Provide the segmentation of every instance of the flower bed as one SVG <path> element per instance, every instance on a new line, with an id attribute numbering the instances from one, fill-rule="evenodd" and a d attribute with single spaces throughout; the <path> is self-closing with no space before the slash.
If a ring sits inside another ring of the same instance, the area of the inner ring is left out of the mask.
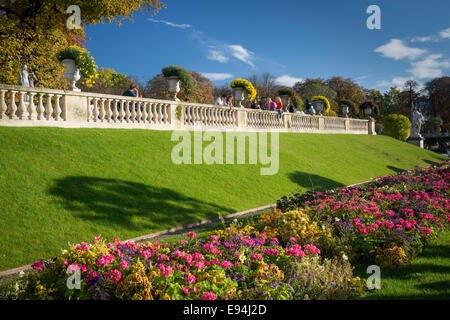
<path id="1" fill-rule="evenodd" d="M 321 248 L 325 256 L 340 255 L 344 254 L 350 259 L 352 263 L 375 262 L 382 266 L 397 266 L 407 263 L 421 252 L 427 242 L 449 227 L 450 215 L 449 210 L 450 170 L 450 161 L 427 169 L 417 169 L 401 175 L 381 177 L 374 182 L 362 188 L 344 188 L 333 192 L 323 193 L 319 192 L 303 195 L 297 194 L 285 197 L 278 202 L 278 206 L 283 212 L 301 208 L 301 210 L 322 233 L 316 237 L 314 243 Z M 266 224 L 269 228 L 284 226 L 283 223 L 273 224 L 267 220 Z M 327 232 L 327 236 L 322 235 Z"/>
<path id="2" fill-rule="evenodd" d="M 122 242 L 117 239 L 108 243 L 97 237 L 91 242 L 73 246 L 54 259 L 36 261 L 33 266 L 36 272 L 27 274 L 17 281 L 14 288 L 6 295 L 8 299 L 201 299 L 205 300 L 226 299 L 343 299 L 356 298 L 363 292 L 363 283 L 353 276 L 350 262 L 375 261 L 384 267 L 402 265 L 418 254 L 427 242 L 449 226 L 450 215 L 448 194 L 450 185 L 449 162 L 438 166 L 415 170 L 403 175 L 383 177 L 363 188 L 346 188 L 326 193 L 319 192 L 285 197 L 278 203 L 279 209 L 262 215 L 246 223 L 234 222 L 231 226 L 211 232 L 207 238 L 199 239 L 192 231 L 179 241 L 170 243 L 146 243 Z M 71 274 L 68 270 L 77 270 L 80 277 L 80 289 L 69 285 Z"/>

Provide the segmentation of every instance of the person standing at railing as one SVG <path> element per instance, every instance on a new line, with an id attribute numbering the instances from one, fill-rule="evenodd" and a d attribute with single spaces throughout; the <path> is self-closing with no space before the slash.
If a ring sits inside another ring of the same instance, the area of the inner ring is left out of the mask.
<path id="1" fill-rule="evenodd" d="M 225 106 L 232 107 L 233 107 L 232 100 L 233 99 L 232 95 L 229 95 L 226 100 L 225 105 Z"/>
<path id="2" fill-rule="evenodd" d="M 273 111 L 276 110 L 276 103 L 272 101 L 270 97 L 267 99 L 268 105 L 268 109 L 269 111 Z"/>
<path id="3" fill-rule="evenodd" d="M 139 94 L 138 89 L 137 89 L 135 84 L 133 83 L 131 83 L 129 89 L 126 90 L 122 95 L 122 96 L 139 97 Z M 137 104 L 135 104 L 135 111 L 137 114 Z M 128 111 L 132 112 L 131 111 L 132 106 L 130 104 L 130 110 Z M 120 107 L 119 105 L 119 109 L 120 111 Z M 137 120 L 137 116 L 136 119 L 134 120 Z M 140 97 L 142 97 L 141 95 Z"/>
<path id="4" fill-rule="evenodd" d="M 283 111 L 283 107 L 282 102 L 280 97 L 277 97 L 276 100 L 276 110 L 278 111 L 280 119 L 281 119 Z"/>
<path id="5" fill-rule="evenodd" d="M 313 115 L 315 115 L 315 111 L 313 105 L 308 101 L 310 100 L 306 100 L 305 110 L 306 114 Z"/>
<path id="6" fill-rule="evenodd" d="M 215 104 L 215 106 L 223 106 L 225 104 L 226 96 L 227 95 L 223 95 L 221 96 L 220 96 L 216 99 Z"/>

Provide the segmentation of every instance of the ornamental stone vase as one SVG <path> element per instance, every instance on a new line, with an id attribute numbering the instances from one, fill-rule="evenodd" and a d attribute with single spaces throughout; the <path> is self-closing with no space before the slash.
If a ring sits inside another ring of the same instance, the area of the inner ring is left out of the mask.
<path id="1" fill-rule="evenodd" d="M 370 119 L 371 117 L 372 112 L 372 108 L 368 107 L 364 109 L 364 113 L 367 119 Z"/>
<path id="2" fill-rule="evenodd" d="M 319 115 L 322 115 L 323 109 L 323 101 L 321 100 L 315 100 L 313 104 L 315 109 Z"/>
<path id="3" fill-rule="evenodd" d="M 343 106 L 342 109 L 342 115 L 344 118 L 348 118 L 349 116 L 349 107 L 347 106 Z"/>
<path id="4" fill-rule="evenodd" d="M 80 72 L 78 68 L 75 63 L 75 60 L 71 59 L 66 59 L 62 60 L 62 62 L 66 67 L 65 78 L 69 81 L 70 85 L 68 89 L 68 90 L 73 91 L 81 91 L 80 89 L 76 87 L 76 83 L 81 77 Z"/>
<path id="5" fill-rule="evenodd" d="M 286 112 L 289 112 L 288 108 L 289 104 L 289 96 L 287 95 L 281 95 L 280 97 L 282 102 L 283 108 Z"/>
<path id="6" fill-rule="evenodd" d="M 242 108 L 243 108 L 242 101 L 243 99 L 244 101 L 244 95 L 245 89 L 241 87 L 237 87 L 233 88 L 233 94 L 234 98 L 236 101 L 237 107 Z"/>
<path id="7" fill-rule="evenodd" d="M 180 90 L 180 78 L 175 76 L 172 76 L 167 78 L 169 86 L 169 92 L 173 93 L 172 94 L 172 96 L 171 100 L 174 101 L 180 101 L 177 97 L 177 95 Z"/>

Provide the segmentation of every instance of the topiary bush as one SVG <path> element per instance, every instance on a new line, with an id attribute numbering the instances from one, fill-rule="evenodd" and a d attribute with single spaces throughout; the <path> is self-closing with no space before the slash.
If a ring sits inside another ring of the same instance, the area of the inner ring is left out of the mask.
<path id="1" fill-rule="evenodd" d="M 390 114 L 384 118 L 383 123 L 383 129 L 385 134 L 399 140 L 405 141 L 410 136 L 411 122 L 406 116 L 397 114 Z"/>

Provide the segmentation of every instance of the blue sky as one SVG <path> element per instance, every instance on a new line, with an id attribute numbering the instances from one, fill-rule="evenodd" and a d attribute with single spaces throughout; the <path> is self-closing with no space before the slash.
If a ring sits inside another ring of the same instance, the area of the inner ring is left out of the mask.
<path id="1" fill-rule="evenodd" d="M 269 72 L 278 78 L 280 84 L 291 85 L 298 79 L 338 76 L 350 77 L 366 88 L 376 88 L 383 91 L 394 85 L 400 86 L 408 79 L 414 79 L 420 83 L 424 83 L 435 77 L 450 74 L 450 1 L 446 0 L 348 0 L 344 1 L 328 0 L 305 1 L 293 0 L 225 0 L 163 0 L 168 6 L 154 16 L 136 13 L 134 22 L 125 22 L 120 28 L 113 24 L 100 24 L 87 27 L 86 32 L 88 37 L 87 46 L 100 67 L 112 68 L 121 73 L 138 76 L 143 82 L 161 72 L 161 68 L 168 65 L 177 65 L 205 74 L 217 85 L 227 83 L 234 78 Z M 376 4 L 381 8 L 381 30 L 369 30 L 366 25 L 368 6 Z"/>

